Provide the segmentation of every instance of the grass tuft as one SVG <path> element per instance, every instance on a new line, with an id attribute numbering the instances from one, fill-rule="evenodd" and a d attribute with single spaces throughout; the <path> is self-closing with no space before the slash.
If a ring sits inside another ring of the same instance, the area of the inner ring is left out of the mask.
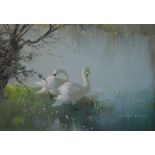
<path id="1" fill-rule="evenodd" d="M 57 107 L 52 107 L 52 104 L 54 104 L 54 98 L 49 95 L 45 93 L 41 94 L 36 94 L 36 88 L 30 88 L 28 89 L 22 86 L 13 84 L 9 84 L 5 89 L 5 98 L 0 100 L 0 130 L 38 130 L 98 130 L 98 124 L 96 124 L 96 120 L 100 113 L 107 113 L 112 112 L 113 108 L 112 106 L 105 106 L 104 102 L 98 101 L 97 97 L 93 96 L 85 97 L 79 101 L 75 104 L 70 103 Z"/>

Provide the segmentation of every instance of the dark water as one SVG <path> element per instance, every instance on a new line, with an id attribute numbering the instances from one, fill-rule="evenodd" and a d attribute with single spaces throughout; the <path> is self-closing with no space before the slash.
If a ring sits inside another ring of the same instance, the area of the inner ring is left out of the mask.
<path id="1" fill-rule="evenodd" d="M 113 99 L 105 99 L 103 95 L 102 99 L 103 103 L 106 109 L 109 107 L 109 106 L 113 108 L 108 112 L 104 110 L 101 110 L 99 114 L 95 114 L 94 112 L 87 109 L 86 111 L 81 109 L 80 107 L 80 111 L 76 108 L 72 109 L 71 105 L 67 106 L 67 108 L 63 106 L 61 112 L 60 110 L 61 115 L 57 118 L 55 119 L 55 123 L 50 125 L 52 126 L 47 129 L 50 130 L 81 130 L 86 131 L 88 130 L 95 131 L 146 131 L 155 130 L 155 107 L 154 100 L 150 92 L 146 91 L 145 91 L 135 94 L 130 94 L 126 93 L 115 96 Z M 87 110 L 92 113 L 88 117 L 84 114 Z M 63 121 L 64 122 L 69 125 L 61 127 L 62 126 Z"/>
<path id="2" fill-rule="evenodd" d="M 99 126 L 98 126 L 97 130 L 137 130 L 135 131 L 144 130 L 155 130 L 155 110 L 153 106 L 155 99 L 152 97 L 151 92 L 145 91 L 144 92 L 140 92 L 136 94 L 125 94 L 116 96 L 114 100 L 108 102 L 114 106 L 114 110 L 109 115 L 101 114 L 97 120 Z"/>

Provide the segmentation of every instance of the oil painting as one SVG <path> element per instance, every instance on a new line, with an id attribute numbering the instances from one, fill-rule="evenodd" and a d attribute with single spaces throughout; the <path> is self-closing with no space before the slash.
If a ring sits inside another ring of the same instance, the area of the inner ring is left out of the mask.
<path id="1" fill-rule="evenodd" d="M 0 27 L 0 130 L 3 131 L 155 131 L 155 36 L 155 25 L 113 24 L 97 24 L 93 25 L 81 24 L 1 24 Z"/>

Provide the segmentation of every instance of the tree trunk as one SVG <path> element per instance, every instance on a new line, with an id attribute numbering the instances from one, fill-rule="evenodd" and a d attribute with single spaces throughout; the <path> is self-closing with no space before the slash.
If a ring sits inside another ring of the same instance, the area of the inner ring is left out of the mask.
<path id="1" fill-rule="evenodd" d="M 4 96 L 4 92 L 3 91 L 7 84 L 9 80 L 9 79 L 10 78 L 6 77 L 0 75 L 0 98 L 3 98 Z"/>

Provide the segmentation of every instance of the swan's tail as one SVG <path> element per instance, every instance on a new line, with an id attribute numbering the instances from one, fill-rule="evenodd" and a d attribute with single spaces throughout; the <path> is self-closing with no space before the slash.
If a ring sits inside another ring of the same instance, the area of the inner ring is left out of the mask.
<path id="1" fill-rule="evenodd" d="M 35 93 L 38 94 L 42 93 L 46 91 L 46 88 L 43 88 L 39 91 Z"/>

